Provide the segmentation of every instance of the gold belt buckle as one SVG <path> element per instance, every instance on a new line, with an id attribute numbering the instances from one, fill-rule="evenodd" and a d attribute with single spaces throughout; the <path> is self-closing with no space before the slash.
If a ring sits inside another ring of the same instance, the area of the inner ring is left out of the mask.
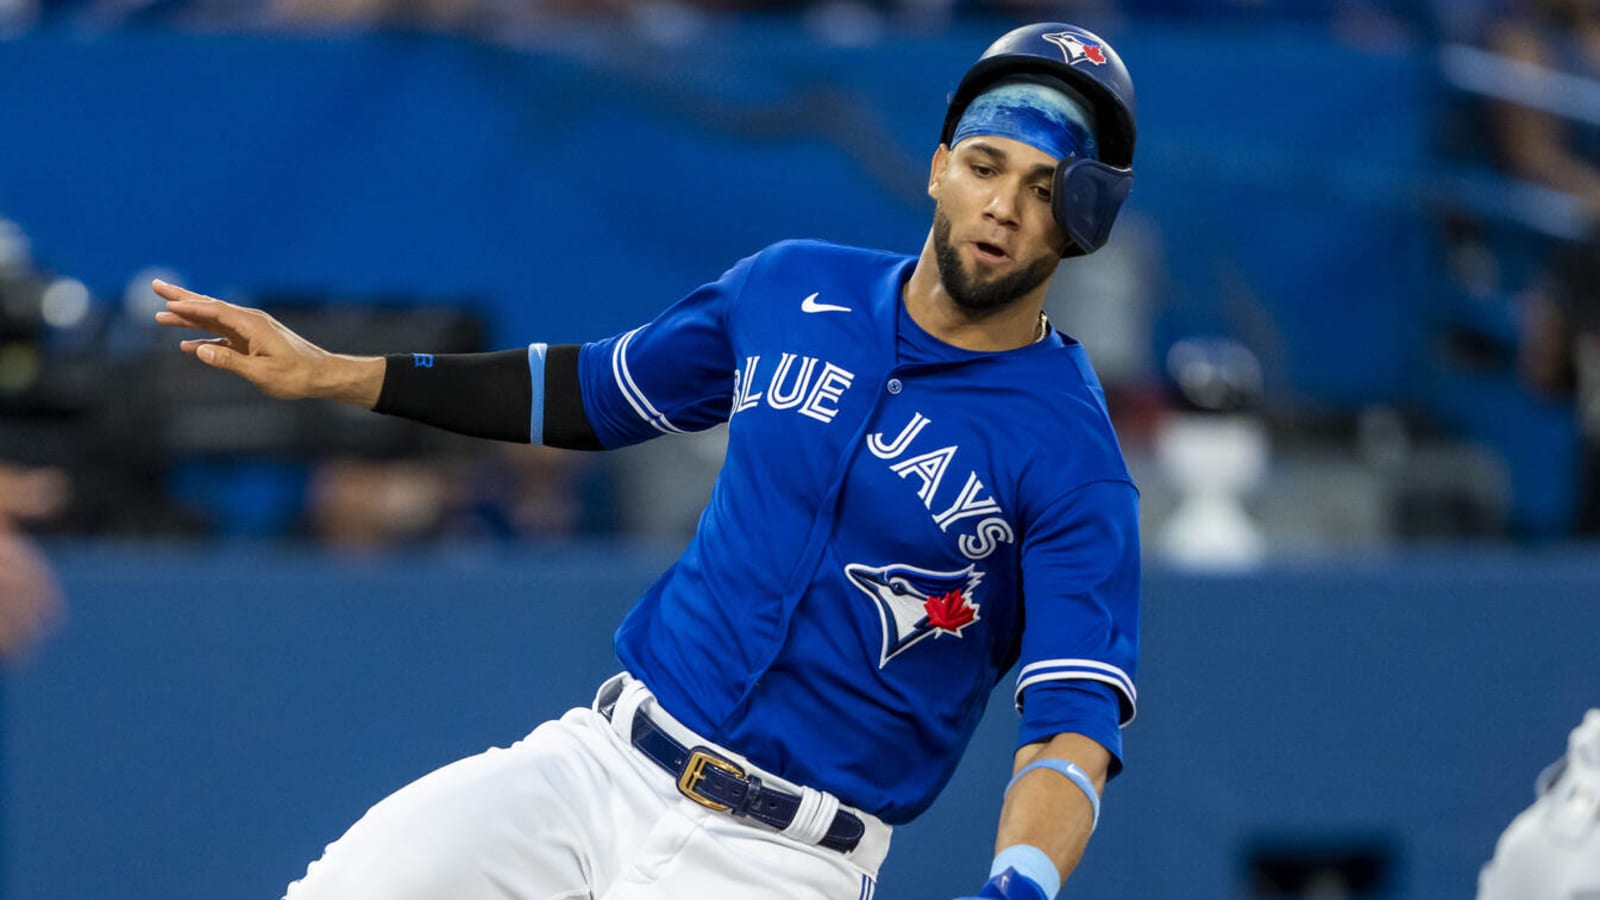
<path id="1" fill-rule="evenodd" d="M 731 810 L 730 806 L 705 797 L 698 793 L 698 786 L 706 777 L 705 770 L 707 766 L 730 774 L 743 779 L 746 774 L 740 767 L 704 748 L 696 748 L 691 751 L 690 759 L 678 779 L 678 789 L 687 797 L 697 803 L 715 811 L 724 812 Z"/>

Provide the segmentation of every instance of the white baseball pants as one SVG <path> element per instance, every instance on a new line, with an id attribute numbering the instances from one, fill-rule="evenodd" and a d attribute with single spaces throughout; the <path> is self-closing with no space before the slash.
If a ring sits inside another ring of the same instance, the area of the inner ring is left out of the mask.
<path id="1" fill-rule="evenodd" d="M 870 900 L 892 829 L 869 814 L 855 811 L 866 824 L 866 835 L 849 855 L 797 840 L 764 825 L 703 807 L 680 793 L 673 777 L 633 748 L 627 737 L 636 708 L 687 745 L 706 744 L 658 709 L 641 683 L 627 678 L 629 702 L 620 702 L 611 722 L 589 707 L 573 709 L 508 748 L 496 748 L 438 769 L 376 804 L 309 867 L 305 877 L 289 886 L 285 900 L 657 900 L 720 900 L 724 898 L 784 898 L 788 900 Z M 800 792 L 795 786 L 757 769 L 764 782 Z M 716 749 L 743 765 L 744 759 L 721 748 Z"/>

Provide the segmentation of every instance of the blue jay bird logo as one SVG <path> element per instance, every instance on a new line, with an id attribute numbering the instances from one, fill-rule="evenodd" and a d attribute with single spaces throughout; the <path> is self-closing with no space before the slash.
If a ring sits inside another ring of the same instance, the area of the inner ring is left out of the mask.
<path id="1" fill-rule="evenodd" d="M 1042 35 L 1043 39 L 1052 43 L 1062 50 L 1066 62 L 1073 65 L 1087 61 L 1097 66 L 1106 64 L 1107 57 L 1102 46 L 1071 32 L 1066 31 Z"/>
<path id="2" fill-rule="evenodd" d="M 853 563 L 845 566 L 845 572 L 852 582 L 874 602 L 884 628 L 880 668 L 895 656 L 931 635 L 937 637 L 949 634 L 959 638 L 966 627 L 979 620 L 980 605 L 973 602 L 973 593 L 985 574 L 971 565 L 955 572 L 936 572 L 901 564 L 874 566 Z"/>

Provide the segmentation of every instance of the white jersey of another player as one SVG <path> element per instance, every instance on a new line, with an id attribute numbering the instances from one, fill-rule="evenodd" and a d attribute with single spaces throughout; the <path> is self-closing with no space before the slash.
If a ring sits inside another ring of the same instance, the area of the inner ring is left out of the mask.
<path id="1" fill-rule="evenodd" d="M 1516 817 L 1498 841 L 1493 859 L 1481 870 L 1477 900 L 1600 900 L 1600 709 L 1590 709 L 1580 725 L 1570 733 L 1566 756 L 1538 776 L 1536 801 Z"/>

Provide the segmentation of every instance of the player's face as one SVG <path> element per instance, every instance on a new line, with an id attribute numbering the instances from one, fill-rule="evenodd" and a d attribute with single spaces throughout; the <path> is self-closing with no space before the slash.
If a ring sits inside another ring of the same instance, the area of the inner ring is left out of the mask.
<path id="1" fill-rule="evenodd" d="M 928 193 L 937 200 L 933 229 L 934 248 L 943 287 L 958 306 L 973 313 L 998 309 L 1035 290 L 1054 273 L 1067 239 L 1053 217 L 1050 195 L 1057 159 L 1020 141 L 992 136 L 976 136 L 961 141 L 953 151 L 941 147 L 935 157 Z"/>

